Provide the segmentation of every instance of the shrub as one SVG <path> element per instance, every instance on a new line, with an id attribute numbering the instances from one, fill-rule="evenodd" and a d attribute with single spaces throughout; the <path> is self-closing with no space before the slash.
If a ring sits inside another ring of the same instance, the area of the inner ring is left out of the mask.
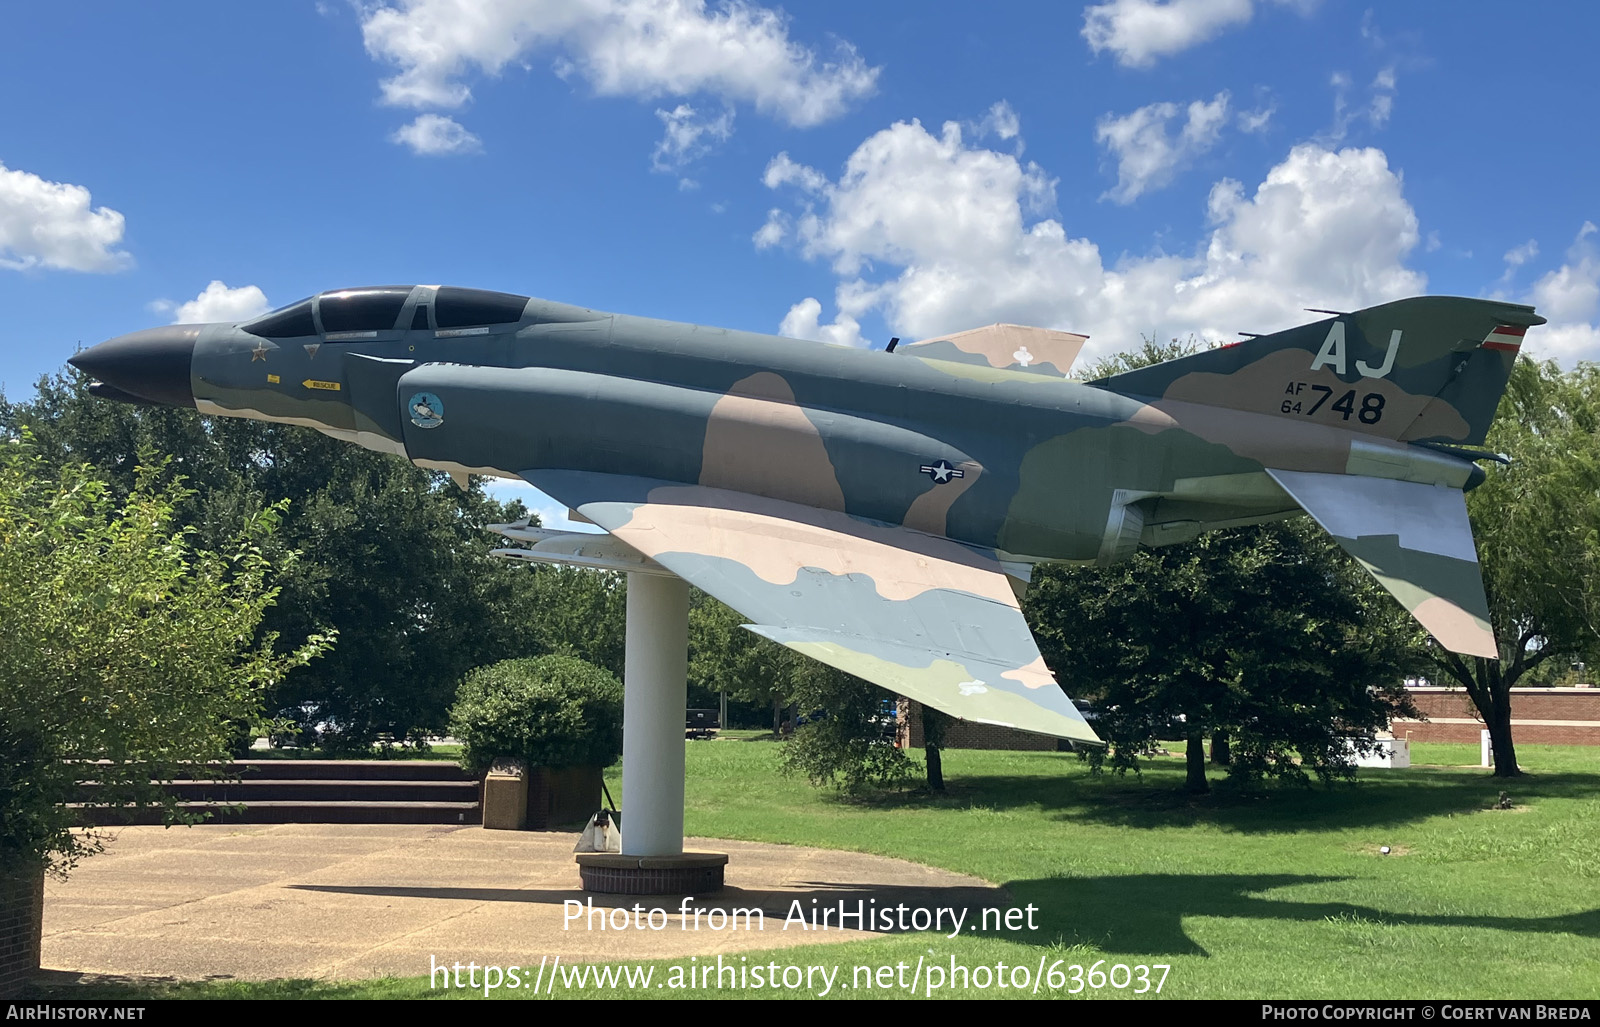
<path id="1" fill-rule="evenodd" d="M 815 711 L 784 745 L 781 767 L 785 774 L 800 774 L 817 787 L 830 785 L 848 795 L 862 795 L 877 789 L 904 788 L 922 766 L 886 737 L 883 714 L 888 693 L 829 666 L 808 662 L 795 682 L 795 699 L 801 709 Z"/>
<path id="2" fill-rule="evenodd" d="M 784 774 L 801 774 L 815 786 L 831 785 L 846 795 L 859 796 L 877 789 L 904 788 L 920 768 L 919 763 L 889 741 L 859 735 L 835 720 L 822 720 L 801 726 L 785 744 L 781 765 Z"/>
<path id="3" fill-rule="evenodd" d="M 162 483 L 163 467 L 141 468 L 133 491 L 122 500 L 90 468 L 72 464 L 50 474 L 25 441 L 0 441 L 0 874 L 44 866 L 63 876 L 77 861 L 101 849 L 105 835 L 76 830 L 78 781 L 87 775 L 97 782 L 94 806 L 160 806 L 168 823 L 199 820 L 155 781 L 171 780 L 200 763 L 227 759 L 239 724 L 248 727 L 262 719 L 262 697 L 285 673 L 326 649 L 327 639 L 317 635 L 285 656 L 273 653 L 275 637 L 257 629 L 277 593 L 263 549 L 280 510 L 271 508 L 249 519 L 238 535 L 220 539 L 220 553 L 197 548 L 195 530 L 178 527 L 175 509 L 190 496 L 177 482 Z"/>
<path id="4" fill-rule="evenodd" d="M 451 731 L 463 744 L 461 764 L 472 773 L 483 773 L 497 757 L 519 758 L 531 765 L 554 769 L 590 765 L 604 767 L 616 762 L 622 751 L 622 684 L 608 671 L 570 656 L 548 655 L 535 658 L 506 660 L 472 671 L 460 684 L 451 713 Z"/>

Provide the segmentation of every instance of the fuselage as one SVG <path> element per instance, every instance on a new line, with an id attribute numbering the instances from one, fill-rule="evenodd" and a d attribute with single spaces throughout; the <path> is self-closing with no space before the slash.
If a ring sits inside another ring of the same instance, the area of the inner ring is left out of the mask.
<path id="1" fill-rule="evenodd" d="M 200 412 L 301 424 L 429 467 L 513 477 L 540 470 L 577 470 L 704 485 L 790 500 L 943 536 L 1020 560 L 1113 561 L 1139 545 L 1182 540 L 1208 528 L 1280 517 L 1298 508 L 1263 472 L 1263 467 L 1343 472 L 1363 454 L 1422 461 L 1446 459 L 1346 431 L 1186 403 L 1157 402 L 1057 377 L 603 312 L 525 297 L 418 286 L 327 293 L 242 325 L 173 326 L 193 343 L 189 385 Z"/>

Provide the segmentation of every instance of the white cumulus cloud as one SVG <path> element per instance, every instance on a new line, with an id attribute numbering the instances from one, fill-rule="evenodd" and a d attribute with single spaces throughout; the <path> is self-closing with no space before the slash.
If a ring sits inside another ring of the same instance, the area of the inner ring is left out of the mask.
<path id="1" fill-rule="evenodd" d="M 386 103 L 415 108 L 459 108 L 472 98 L 468 80 L 477 75 L 498 76 L 508 66 L 547 52 L 562 75 L 584 79 L 598 95 L 641 98 L 715 96 L 726 106 L 742 103 L 797 127 L 815 125 L 835 117 L 875 89 L 879 69 L 869 66 L 851 45 L 840 40 L 826 55 L 791 38 L 788 18 L 779 11 L 741 0 L 710 6 L 703 0 L 394 0 L 361 8 L 363 37 L 368 54 L 398 70 L 380 84 Z"/>
<path id="2" fill-rule="evenodd" d="M 847 314 L 840 314 L 834 323 L 824 325 L 819 323 L 821 312 L 821 303 L 813 297 L 808 297 L 793 305 L 780 324 L 778 333 L 783 336 L 849 346 L 865 346 L 868 342 L 861 336 L 859 324 Z"/>
<path id="3" fill-rule="evenodd" d="M 1600 326 L 1592 322 L 1553 322 L 1528 331 L 1526 353 L 1540 360 L 1554 360 L 1568 368 L 1580 361 L 1600 361 Z"/>
<path id="4" fill-rule="evenodd" d="M 664 134 L 652 154 L 652 170 L 665 173 L 674 173 L 708 153 L 716 142 L 724 141 L 732 135 L 734 115 L 732 109 L 725 109 L 716 119 L 703 116 L 688 104 L 680 104 L 671 110 L 657 109 L 655 113 L 664 125 Z"/>
<path id="5" fill-rule="evenodd" d="M 1097 123 L 1096 140 L 1116 158 L 1118 183 L 1103 196 L 1126 205 L 1144 193 L 1168 184 L 1180 169 L 1215 145 L 1227 120 L 1230 94 L 1222 90 L 1210 101 L 1194 101 L 1187 106 L 1184 118 L 1175 133 L 1170 126 L 1179 113 L 1179 105 L 1169 102 L 1149 104 L 1121 117 L 1106 115 Z"/>
<path id="6" fill-rule="evenodd" d="M 824 321 L 821 301 L 807 296 L 783 318 L 783 333 L 860 344 L 859 320 L 870 311 L 880 312 L 894 333 L 913 340 L 1005 320 L 1091 334 L 1088 357 L 1138 344 L 1141 334 L 1232 339 L 1237 331 L 1271 332 L 1305 322 L 1304 307 L 1352 309 L 1425 291 L 1426 278 L 1405 264 L 1419 240 L 1418 220 L 1383 152 L 1374 148 L 1333 150 L 1314 144 L 1298 145 L 1252 189 L 1228 178 L 1214 185 L 1206 202 L 1211 231 L 1191 253 L 1127 256 L 1108 265 L 1098 246 L 1047 215 L 1057 183 L 1035 164 L 969 143 L 954 121 L 935 134 L 913 121 L 894 124 L 863 141 L 835 180 L 784 155 L 769 167 L 764 181 L 775 190 L 795 189 L 794 236 L 803 257 L 828 262 L 838 277 L 832 322 Z"/>
<path id="7" fill-rule="evenodd" d="M 192 300 L 179 304 L 164 300 L 154 302 L 150 306 L 156 313 L 173 313 L 173 323 L 191 324 L 202 323 L 236 323 L 252 319 L 269 310 L 269 304 L 262 290 L 254 284 L 232 289 L 220 280 L 213 280 Z"/>
<path id="8" fill-rule="evenodd" d="M 1508 251 L 1503 258 L 1509 269 L 1519 267 L 1538 255 L 1539 249 L 1536 239 L 1529 239 L 1528 241 Z"/>
<path id="9" fill-rule="evenodd" d="M 1550 323 L 1528 332 L 1528 348 L 1531 354 L 1543 359 L 1555 359 L 1567 365 L 1580 360 L 1600 360 L 1600 326 L 1595 323 L 1600 311 L 1600 253 L 1594 244 L 1598 226 L 1586 220 L 1567 251 L 1562 265 L 1548 272 L 1536 281 L 1526 298 Z"/>
<path id="10" fill-rule="evenodd" d="M 1351 75 L 1339 70 L 1331 76 L 1330 83 L 1334 90 L 1334 111 L 1333 124 L 1318 138 L 1325 144 L 1331 145 L 1342 141 L 1356 123 L 1364 122 L 1373 130 L 1383 129 L 1392 115 L 1397 89 L 1396 69 L 1392 66 L 1378 72 L 1368 87 L 1366 100 L 1362 102 L 1352 97 L 1353 87 Z"/>
<path id="11" fill-rule="evenodd" d="M 1504 270 L 1496 285 L 1495 295 L 1502 297 L 1520 269 L 1539 255 L 1539 247 L 1537 241 L 1531 238 L 1525 242 L 1515 247 L 1505 253 L 1503 258 Z"/>
<path id="12" fill-rule="evenodd" d="M 1380 71 L 1375 77 L 1371 86 L 1371 98 L 1368 111 L 1368 119 L 1375 128 L 1380 128 L 1387 124 L 1392 112 L 1397 83 L 1395 70 L 1392 66 Z"/>
<path id="13" fill-rule="evenodd" d="M 767 221 L 752 236 L 757 250 L 766 249 L 780 244 L 788 235 L 790 217 L 780 208 L 769 209 Z"/>
<path id="14" fill-rule="evenodd" d="M 1247 133 L 1254 133 L 1264 131 L 1267 127 L 1272 117 L 1276 112 L 1276 106 L 1270 105 L 1248 111 L 1240 111 L 1237 117 L 1237 124 L 1240 131 Z"/>
<path id="15" fill-rule="evenodd" d="M 1160 58 L 1171 56 L 1210 40 L 1231 28 L 1247 23 L 1254 16 L 1254 0 L 1110 0 L 1085 9 L 1081 34 L 1095 53 L 1110 51 L 1121 65 L 1148 68 Z M 1281 3 L 1309 10 L 1311 4 L 1302 0 L 1276 0 Z"/>
<path id="16" fill-rule="evenodd" d="M 780 153 L 770 161 L 763 174 L 763 182 L 770 190 L 781 185 L 792 184 L 808 192 L 822 192 L 829 184 L 825 175 L 815 169 L 794 162 L 786 151 Z"/>
<path id="17" fill-rule="evenodd" d="M 479 152 L 482 148 L 480 139 L 450 117 L 429 113 L 419 116 L 393 133 L 391 141 L 408 146 L 415 154 L 431 156 Z"/>
<path id="18" fill-rule="evenodd" d="M 1600 256 L 1596 252 L 1594 240 L 1597 230 L 1595 223 L 1586 221 L 1566 254 L 1566 261 L 1561 267 L 1546 274 L 1532 288 L 1534 301 L 1542 313 L 1553 321 L 1565 321 L 1586 319 L 1592 316 L 1600 305 Z"/>
<path id="19" fill-rule="evenodd" d="M 132 266 L 132 256 L 115 247 L 123 241 L 124 215 L 107 207 L 92 208 L 90 190 L 80 185 L 50 181 L 29 172 L 11 169 L 0 163 L 0 269 L 25 270 L 37 267 L 90 272 L 113 272 Z"/>
<path id="20" fill-rule="evenodd" d="M 1017 139 L 1020 146 L 1020 119 L 1016 112 L 1007 101 L 1002 100 L 995 103 L 976 126 L 977 136 L 993 135 L 1004 141 Z"/>

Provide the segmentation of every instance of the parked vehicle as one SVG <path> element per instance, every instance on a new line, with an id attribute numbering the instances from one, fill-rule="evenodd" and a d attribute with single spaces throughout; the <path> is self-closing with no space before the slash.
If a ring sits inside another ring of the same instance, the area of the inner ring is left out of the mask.
<path id="1" fill-rule="evenodd" d="M 686 739 L 710 739 L 715 737 L 722 727 L 718 711 L 714 709 L 688 709 L 686 713 Z"/>

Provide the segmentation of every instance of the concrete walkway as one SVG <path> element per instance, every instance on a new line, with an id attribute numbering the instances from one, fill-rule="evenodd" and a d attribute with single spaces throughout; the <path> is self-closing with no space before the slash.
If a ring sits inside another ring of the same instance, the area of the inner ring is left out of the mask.
<path id="1" fill-rule="evenodd" d="M 571 834 L 407 825 L 206 825 L 190 828 L 133 827 L 118 829 L 106 852 L 82 862 L 66 882 L 47 881 L 42 966 L 77 973 L 194 979 L 213 977 L 338 979 L 426 975 L 431 962 L 537 966 L 542 958 L 560 956 L 564 962 L 687 957 L 872 937 L 854 929 L 806 930 L 784 920 L 797 899 L 804 911 L 839 904 L 972 909 L 1012 904 L 1003 891 L 978 879 L 888 858 L 839 851 L 691 838 L 687 848 L 730 853 L 725 891 L 693 901 L 681 916 L 680 897 L 588 896 L 580 890 Z M 764 929 L 730 928 L 714 910 L 762 909 Z M 601 921 L 632 920 L 636 901 L 663 929 L 612 929 Z M 596 914 L 566 922 L 564 901 L 593 899 Z M 616 906 L 631 912 L 606 916 Z"/>

